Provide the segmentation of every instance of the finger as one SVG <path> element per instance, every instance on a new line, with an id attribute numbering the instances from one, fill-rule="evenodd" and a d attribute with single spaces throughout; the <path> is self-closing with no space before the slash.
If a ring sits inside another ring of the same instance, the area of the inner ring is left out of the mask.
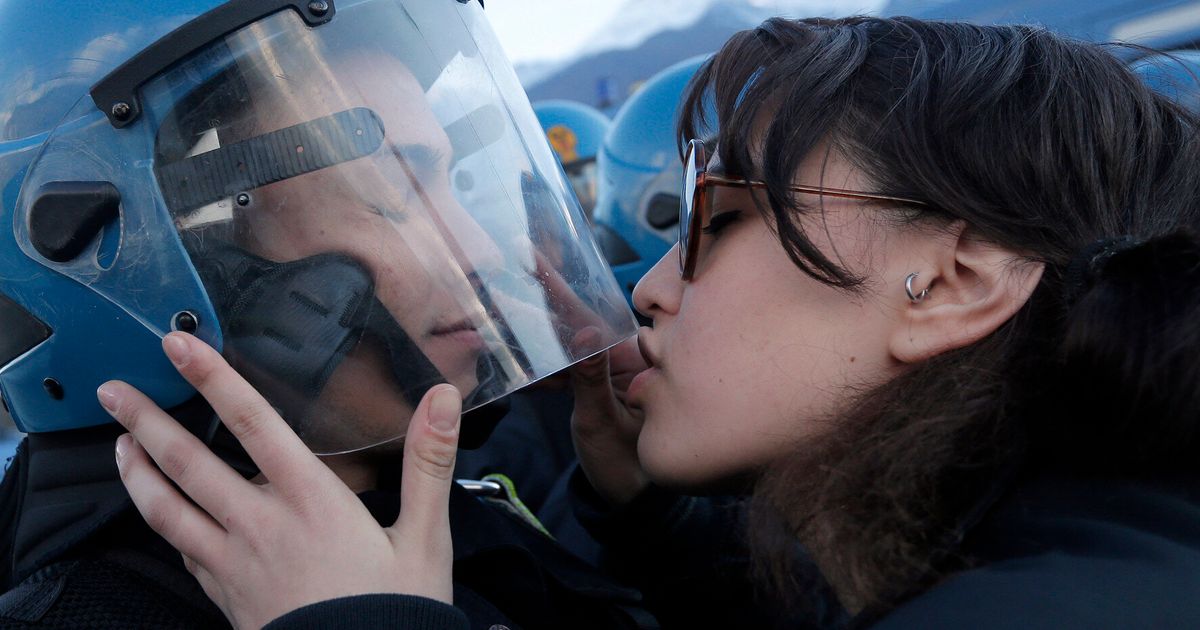
<path id="1" fill-rule="evenodd" d="M 576 329 L 602 324 L 600 317 L 580 299 L 577 293 L 548 259 L 539 251 L 534 249 L 536 277 L 545 289 L 545 294 L 555 313 L 567 324 Z"/>
<path id="2" fill-rule="evenodd" d="M 616 414 L 616 400 L 609 371 L 609 353 L 605 351 L 574 365 L 570 370 L 574 395 L 574 411 L 572 420 L 576 430 L 587 432 L 597 430 L 610 431 L 609 425 Z"/>
<path id="3" fill-rule="evenodd" d="M 215 602 L 220 601 L 222 594 L 219 584 L 208 570 L 202 565 L 190 556 L 181 552 L 181 556 L 186 570 L 198 581 L 208 596 Z"/>
<path id="4" fill-rule="evenodd" d="M 627 390 L 633 378 L 649 367 L 639 349 L 636 336 L 631 338 L 609 349 L 609 370 L 612 385 L 618 398 Z"/>
<path id="5" fill-rule="evenodd" d="M 231 613 L 227 604 L 227 597 L 221 583 L 213 577 L 212 573 L 189 556 L 181 553 L 184 565 L 188 572 L 195 578 L 211 601 L 217 606 L 234 627 L 239 627 Z"/>
<path id="6" fill-rule="evenodd" d="M 152 462 L 148 454 L 130 434 L 124 434 L 117 440 L 117 463 L 121 478 L 134 504 L 149 526 L 180 551 L 202 564 L 212 564 L 224 544 L 226 533 L 215 520 L 180 494 Z"/>
<path id="7" fill-rule="evenodd" d="M 328 471 L 260 393 L 234 370 L 216 350 L 192 336 L 182 333 L 172 333 L 163 339 L 164 350 L 182 376 L 200 392 L 268 479 L 282 490 L 303 488 L 315 482 L 318 476 Z"/>
<path id="8" fill-rule="evenodd" d="M 175 482 L 181 490 L 218 521 L 223 520 L 229 510 L 255 488 L 220 459 L 205 445 L 138 390 L 123 382 L 112 381 L 102 385 L 97 392 L 102 406 L 135 437 L 139 446 L 136 451 L 148 453 L 163 475 Z"/>
<path id="9" fill-rule="evenodd" d="M 416 536 L 418 540 L 431 540 L 442 531 L 448 533 L 448 503 L 456 457 L 461 411 L 461 394 L 452 385 L 438 385 L 426 393 L 413 416 L 406 435 L 401 483 L 401 513 L 394 527 L 404 530 L 405 536 Z"/>

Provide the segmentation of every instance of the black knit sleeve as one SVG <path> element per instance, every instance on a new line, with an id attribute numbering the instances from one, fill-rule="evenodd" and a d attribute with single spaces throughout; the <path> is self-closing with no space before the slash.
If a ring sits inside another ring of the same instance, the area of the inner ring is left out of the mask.
<path id="1" fill-rule="evenodd" d="M 269 623 L 263 630 L 314 630 L 334 627 L 348 629 L 403 628 L 407 630 L 467 630 L 469 626 L 467 616 L 455 607 L 424 597 L 394 594 L 372 594 L 328 600 L 297 609 Z"/>

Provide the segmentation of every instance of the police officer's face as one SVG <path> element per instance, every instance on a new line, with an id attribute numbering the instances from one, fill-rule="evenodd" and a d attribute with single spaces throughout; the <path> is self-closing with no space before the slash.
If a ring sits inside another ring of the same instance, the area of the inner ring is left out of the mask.
<path id="1" fill-rule="evenodd" d="M 476 368 L 485 343 L 480 332 L 488 320 L 472 286 L 472 269 L 494 263 L 500 252 L 453 196 L 448 177 L 452 149 L 450 142 L 427 104 L 422 87 L 403 65 L 388 57 L 360 57 L 338 67 L 342 89 L 330 92 L 315 84 L 306 99 L 273 104 L 266 132 L 356 107 L 368 107 L 379 115 L 386 132 L 383 146 L 372 155 L 254 190 L 251 205 L 239 219 L 239 232 L 257 254 L 282 263 L 325 253 L 339 253 L 352 257 L 372 275 L 378 299 L 440 372 L 465 394 L 477 386 Z M 329 429 L 344 432 L 358 445 L 402 434 L 411 410 L 393 377 L 384 350 L 368 341 L 360 344 L 343 360 L 323 391 L 320 401 L 327 412 L 341 417 Z"/>

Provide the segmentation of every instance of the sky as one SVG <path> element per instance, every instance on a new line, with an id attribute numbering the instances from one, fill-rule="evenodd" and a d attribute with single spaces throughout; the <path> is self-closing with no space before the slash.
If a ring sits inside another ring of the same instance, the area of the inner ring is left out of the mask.
<path id="1" fill-rule="evenodd" d="M 631 0 L 486 0 L 486 13 L 500 41 L 513 63 L 520 64 L 542 61 L 555 61 L 568 57 L 581 48 Z M 816 9 L 820 14 L 851 13 L 876 10 L 884 4 L 886 0 L 738 0 L 739 2 L 778 11 L 780 15 L 804 13 Z M 731 0 L 693 0 L 707 4 Z M 673 3 L 663 2 L 664 10 L 670 10 Z M 658 0 L 633 0 L 637 2 L 655 2 Z"/>
<path id="2" fill-rule="evenodd" d="M 624 0 L 486 0 L 486 12 L 498 37 L 512 61 L 518 63 L 561 59 L 581 47 L 594 32 L 608 22 L 622 6 Z"/>

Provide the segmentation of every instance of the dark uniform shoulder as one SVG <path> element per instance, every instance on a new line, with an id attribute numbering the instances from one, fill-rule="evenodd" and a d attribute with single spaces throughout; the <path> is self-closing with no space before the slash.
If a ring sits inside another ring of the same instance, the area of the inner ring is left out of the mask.
<path id="1" fill-rule="evenodd" d="M 131 553 L 93 557 L 58 563 L 40 570 L 0 597 L 0 629 L 47 628 L 84 628 L 161 629 L 224 628 L 228 626 L 220 612 L 205 598 L 202 591 L 186 573 L 181 574 L 168 570 L 157 560 Z"/>

